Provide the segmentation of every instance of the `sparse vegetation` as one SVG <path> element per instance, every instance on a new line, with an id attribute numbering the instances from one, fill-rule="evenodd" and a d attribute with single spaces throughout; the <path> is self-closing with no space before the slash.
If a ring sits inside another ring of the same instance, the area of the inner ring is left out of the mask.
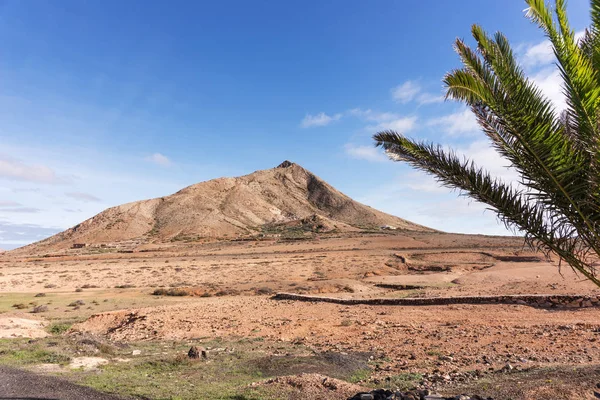
<path id="1" fill-rule="evenodd" d="M 160 289 L 155 289 L 152 293 L 152 295 L 161 296 L 186 296 L 190 294 L 187 289 L 179 288 L 167 288 L 169 289 L 162 288 L 158 288 Z"/>
<path id="2" fill-rule="evenodd" d="M 385 380 L 385 384 L 384 386 L 393 390 L 398 390 L 402 391 L 412 389 L 422 380 L 423 376 L 418 373 L 409 373 L 411 372 L 402 374 L 390 376 Z"/>
<path id="3" fill-rule="evenodd" d="M 70 329 L 72 325 L 72 323 L 63 323 L 58 322 L 50 324 L 47 328 L 48 332 L 54 335 L 60 335 L 64 333 Z"/>
<path id="4" fill-rule="evenodd" d="M 255 293 L 259 295 L 270 295 L 274 293 L 273 289 L 272 289 L 268 287 L 261 287 L 255 289 Z"/>
<path id="5" fill-rule="evenodd" d="M 127 362 L 113 361 L 100 367 L 101 373 L 91 373 L 81 370 L 64 369 L 62 375 L 71 380 L 102 391 L 143 398 L 196 399 L 200 398 L 223 399 L 273 399 L 280 398 L 277 393 L 270 394 L 259 388 L 250 388 L 248 384 L 270 377 L 295 373 L 304 370 L 320 373 L 328 373 L 342 379 L 367 374 L 362 370 L 356 372 L 353 368 L 352 357 L 344 356 L 340 358 L 324 355 L 305 356 L 307 349 L 300 345 L 276 345 L 281 350 L 286 352 L 286 357 L 264 357 L 275 343 L 262 340 L 241 339 L 236 341 L 211 340 L 203 342 L 201 346 L 216 350 L 209 351 L 209 362 L 191 360 L 186 356 L 190 345 L 174 342 L 148 342 L 132 343 L 127 346 L 113 345 L 93 336 L 75 337 L 58 335 L 66 331 L 66 326 L 55 324 L 51 332 L 57 336 L 33 341 L 22 339 L 0 340 L 0 363 L 22 367 L 45 363 L 64 365 L 73 359 L 85 355 L 106 355 L 118 358 L 131 358 L 132 349 L 139 349 L 142 353 Z M 276 365 L 271 364 L 269 360 L 276 360 Z M 236 351 L 225 351 L 226 347 Z"/>
<path id="6" fill-rule="evenodd" d="M 50 350 L 43 343 L 36 341 L 29 343 L 27 341 L 12 339 L 0 339 L 0 361 L 2 364 L 15 365 L 27 365 L 43 363 L 56 364 L 64 364 L 69 362 L 71 358 L 67 355 L 60 352 Z"/>

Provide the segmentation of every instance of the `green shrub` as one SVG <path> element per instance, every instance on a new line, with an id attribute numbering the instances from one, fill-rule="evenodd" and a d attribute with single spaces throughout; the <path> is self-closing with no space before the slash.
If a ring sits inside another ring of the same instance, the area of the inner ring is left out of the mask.
<path id="1" fill-rule="evenodd" d="M 64 333 L 70 329 L 72 325 L 73 324 L 67 323 L 54 323 L 50 325 L 49 325 L 47 329 L 49 333 L 56 335 L 60 335 Z"/>
<path id="2" fill-rule="evenodd" d="M 179 288 L 168 288 L 170 289 L 158 288 L 160 289 L 155 289 L 152 293 L 152 295 L 173 296 L 185 296 L 189 294 L 187 290 Z"/>

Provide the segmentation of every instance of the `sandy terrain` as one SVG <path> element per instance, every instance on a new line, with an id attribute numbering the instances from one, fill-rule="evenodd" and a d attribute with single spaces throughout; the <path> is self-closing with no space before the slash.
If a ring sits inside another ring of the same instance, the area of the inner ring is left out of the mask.
<path id="1" fill-rule="evenodd" d="M 321 293 L 344 292 L 346 296 L 363 296 L 398 295 L 377 287 L 375 283 L 390 283 L 420 285 L 426 287 L 418 295 L 427 296 L 478 294 L 560 293 L 594 293 L 595 287 L 575 275 L 567 267 L 561 272 L 541 256 L 524 250 L 522 240 L 509 238 L 444 234 L 431 234 L 415 232 L 410 234 L 360 235 L 345 237 L 322 236 L 312 240 L 292 241 L 235 241 L 193 245 L 164 245 L 154 251 L 131 253 L 115 253 L 70 255 L 66 253 L 56 257 L 16 256 L 8 254 L 0 258 L 0 292 L 43 292 L 47 293 L 71 291 L 82 287 L 87 290 L 113 289 L 117 286 L 144 288 L 171 287 L 192 287 L 211 295 L 230 290 L 251 294 L 266 288 L 272 291 L 290 291 L 302 293 Z"/>
<path id="2" fill-rule="evenodd" d="M 203 337 L 226 337 L 230 336 L 259 337 L 277 341 L 300 342 L 322 351 L 365 352 L 383 353 L 391 360 L 381 367 L 391 373 L 406 369 L 422 371 L 437 367 L 449 371 L 458 367 L 469 369 L 484 367 L 483 356 L 495 367 L 512 361 L 515 365 L 589 363 L 600 361 L 600 349 L 596 345 L 600 330 L 600 309 L 584 309 L 576 311 L 551 311 L 522 306 L 489 306 L 467 305 L 417 307 L 374 306 L 345 306 L 317 303 L 298 304 L 290 301 L 275 301 L 268 298 L 239 296 L 234 298 L 212 298 L 196 303 L 103 314 L 92 317 L 83 324 L 75 325 L 74 329 L 108 335 L 112 340 L 123 341 L 166 339 L 175 341 Z M 445 360 L 450 355 L 453 360 Z"/>
<path id="3" fill-rule="evenodd" d="M 18 337 L 37 338 L 49 336 L 48 334 L 44 329 L 46 322 L 42 319 L 35 319 L 28 316 L 8 315 L 0 315 L 0 338 L 14 338 Z"/>
<path id="4" fill-rule="evenodd" d="M 201 243 L 165 243 L 133 253 L 65 253 L 57 257 L 22 256 L 9 253 L 0 256 L 0 310 L 9 311 L 13 302 L 44 304 L 51 298 L 49 310 L 35 315 L 41 318 L 59 319 L 67 316 L 86 321 L 73 325 L 73 330 L 106 338 L 114 342 L 127 342 L 160 340 L 187 341 L 199 338 L 256 338 L 272 343 L 299 343 L 318 352 L 369 353 L 378 361 L 370 382 L 409 372 L 427 373 L 435 370 L 442 374 L 463 371 L 500 369 L 508 363 L 518 369 L 571 365 L 600 365 L 600 309 L 550 310 L 517 305 L 379 306 L 324 304 L 272 300 L 271 295 L 279 291 L 359 298 L 397 297 L 431 297 L 506 294 L 599 294 L 598 289 L 568 269 L 559 270 L 542 256 L 523 249 L 522 239 L 418 232 L 375 234 L 320 235 L 312 240 L 268 240 Z M 152 291 L 159 289 L 183 288 L 196 296 L 151 296 Z M 412 285 L 410 290 L 394 290 L 376 286 L 382 284 Z M 67 305 L 80 298 L 84 304 L 80 307 Z M 33 297 L 42 291 L 46 297 Z"/>

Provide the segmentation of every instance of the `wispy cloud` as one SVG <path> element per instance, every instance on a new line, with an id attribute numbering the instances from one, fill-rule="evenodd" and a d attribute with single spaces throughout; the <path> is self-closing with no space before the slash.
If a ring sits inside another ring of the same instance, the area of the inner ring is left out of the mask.
<path id="1" fill-rule="evenodd" d="M 341 119 L 343 114 L 339 113 L 330 116 L 323 112 L 321 112 L 315 115 L 307 114 L 301 122 L 301 126 L 304 128 L 315 127 L 319 127 L 326 126 L 332 123 Z"/>
<path id="2" fill-rule="evenodd" d="M 0 213 L 37 213 L 43 210 L 37 208 L 31 207 L 11 207 L 9 208 L 2 208 L 0 209 Z"/>
<path id="3" fill-rule="evenodd" d="M 31 165 L 12 157 L 0 154 L 0 178 L 16 181 L 31 182 L 47 184 L 63 184 L 68 183 L 68 180 L 64 177 L 59 176 L 54 170 L 47 166 L 41 165 Z"/>
<path id="4" fill-rule="evenodd" d="M 465 146 L 461 146 L 454 149 L 459 156 L 464 156 L 473 161 L 478 167 L 482 167 L 486 170 L 493 176 L 501 179 L 505 182 L 515 185 L 519 185 L 520 175 L 516 170 L 510 166 L 512 164 L 496 151 L 488 140 L 477 140 Z"/>
<path id="5" fill-rule="evenodd" d="M 558 69 L 554 66 L 550 66 L 539 71 L 530 77 L 548 99 L 552 101 L 558 112 L 566 109 L 567 105 L 565 96 L 563 92 L 563 80 Z"/>
<path id="6" fill-rule="evenodd" d="M 65 195 L 69 197 L 80 201 L 87 202 L 99 202 L 102 200 L 101 199 L 93 195 L 87 193 L 81 192 L 66 192 Z"/>
<path id="7" fill-rule="evenodd" d="M 11 191 L 15 193 L 38 193 L 41 191 L 40 188 L 12 188 Z"/>
<path id="8" fill-rule="evenodd" d="M 364 160 L 372 162 L 382 162 L 387 160 L 387 157 L 383 153 L 373 146 L 359 145 L 349 144 L 344 147 L 346 154 L 353 158 L 358 159 Z"/>
<path id="9" fill-rule="evenodd" d="M 546 66 L 554 62 L 555 58 L 551 42 L 547 39 L 535 44 L 523 44 L 519 47 L 526 49 L 520 58 L 524 67 L 531 68 L 538 66 Z M 579 31 L 575 33 L 575 40 L 578 41 L 583 37 L 585 31 Z"/>
<path id="10" fill-rule="evenodd" d="M 376 125 L 368 126 L 367 129 L 374 132 L 379 131 L 388 130 L 392 130 L 396 131 L 400 133 L 405 133 L 412 130 L 416 127 L 417 117 L 415 116 L 411 116 L 409 117 L 404 117 L 382 122 Z"/>
<path id="11" fill-rule="evenodd" d="M 302 127 L 325 126 L 342 118 L 355 117 L 367 122 L 376 123 L 365 127 L 365 129 L 370 131 L 395 130 L 405 132 L 415 128 L 417 120 L 416 116 L 403 116 L 394 112 L 385 112 L 375 111 L 371 109 L 354 108 L 341 113 L 337 113 L 332 116 L 322 113 L 315 115 L 307 115 L 302 122 Z"/>
<path id="12" fill-rule="evenodd" d="M 397 113 L 385 112 L 377 112 L 370 109 L 366 109 L 364 110 L 360 108 L 353 108 L 355 109 L 348 110 L 346 114 L 353 116 L 369 121 L 373 121 L 379 123 L 397 119 L 401 117 Z"/>
<path id="13" fill-rule="evenodd" d="M 407 81 L 391 89 L 392 98 L 397 102 L 404 104 L 409 102 L 416 98 L 416 96 L 420 93 L 421 89 L 420 85 L 413 81 Z"/>
<path id="14" fill-rule="evenodd" d="M 414 101 L 420 105 L 432 104 L 442 102 L 444 101 L 444 97 L 439 94 L 435 94 L 424 92 L 422 86 L 417 82 L 409 80 L 391 89 L 392 99 L 399 103 L 405 104 Z"/>
<path id="15" fill-rule="evenodd" d="M 522 58 L 522 62 L 525 67 L 533 67 L 539 65 L 545 65 L 549 64 L 554 60 L 554 56 L 551 43 L 547 39 L 537 44 L 529 46 L 525 52 Z"/>
<path id="16" fill-rule="evenodd" d="M 480 131 L 480 128 L 474 115 L 468 108 L 455 113 L 432 119 L 426 124 L 429 126 L 436 127 L 440 127 L 443 132 L 450 136 L 461 136 L 474 134 Z"/>
<path id="17" fill-rule="evenodd" d="M 440 94 L 436 95 L 431 93 L 421 93 L 417 98 L 417 102 L 421 105 L 431 104 L 436 103 L 440 103 L 444 101 L 444 96 Z"/>
<path id="18" fill-rule="evenodd" d="M 5 249 L 10 249 L 43 239 L 59 232 L 62 229 L 41 226 L 41 225 L 23 223 L 18 224 L 0 221 L 0 248 Z"/>
<path id="19" fill-rule="evenodd" d="M 20 206 L 21 204 L 17 202 L 13 201 L 0 201 L 0 207 L 13 207 Z"/>
<path id="20" fill-rule="evenodd" d="M 147 162 L 148 161 L 164 167 L 168 167 L 172 164 L 171 160 L 166 156 L 160 153 L 155 153 L 145 158 Z"/>

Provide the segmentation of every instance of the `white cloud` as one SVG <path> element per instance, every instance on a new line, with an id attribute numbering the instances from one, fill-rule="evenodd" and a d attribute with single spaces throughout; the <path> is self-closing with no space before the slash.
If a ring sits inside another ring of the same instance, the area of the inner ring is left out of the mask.
<path id="1" fill-rule="evenodd" d="M 370 109 L 365 110 L 357 108 L 347 111 L 348 114 L 354 116 L 364 119 L 368 121 L 373 121 L 379 123 L 387 121 L 394 120 L 400 118 L 399 114 L 387 112 L 376 112 Z"/>
<path id="2" fill-rule="evenodd" d="M 402 178 L 401 182 L 399 182 L 400 187 L 409 189 L 420 192 L 431 193 L 445 193 L 449 190 L 443 186 L 435 180 L 432 176 L 420 171 L 414 171 L 414 172 L 405 174 Z"/>
<path id="3" fill-rule="evenodd" d="M 506 183 L 517 184 L 519 177 L 518 172 L 511 167 L 509 161 L 501 156 L 492 146 L 490 142 L 486 140 L 479 140 L 471 143 L 465 147 L 455 149 L 457 154 L 466 156 L 470 160 L 474 161 L 477 166 L 485 168 L 492 176 L 500 178 Z"/>
<path id="4" fill-rule="evenodd" d="M 13 201 L 0 201 L 0 207 L 13 207 L 20 206 L 21 204 L 17 202 Z"/>
<path id="5" fill-rule="evenodd" d="M 61 230 L 60 228 L 48 227 L 35 224 L 21 223 L 15 224 L 8 222 L 0 221 L 0 248 L 7 250 L 27 244 L 44 238 L 57 233 Z"/>
<path id="6" fill-rule="evenodd" d="M 405 104 L 413 100 L 421 90 L 421 88 L 419 84 L 413 81 L 407 81 L 391 89 L 392 97 L 395 101 Z"/>
<path id="7" fill-rule="evenodd" d="M 458 112 L 430 120 L 427 125 L 435 127 L 441 127 L 444 132 L 450 136 L 460 136 L 474 134 L 480 131 L 480 128 L 474 115 L 469 109 L 465 109 L 462 111 Z"/>
<path id="8" fill-rule="evenodd" d="M 364 120 L 377 123 L 374 125 L 369 125 L 364 128 L 370 132 L 388 130 L 393 130 L 404 133 L 415 128 L 417 119 L 417 116 L 403 117 L 396 113 L 386 112 L 377 112 L 370 109 L 362 110 L 364 109 L 357 108 L 346 111 L 346 114 L 354 116 Z"/>
<path id="9" fill-rule="evenodd" d="M 419 105 L 423 105 L 442 102 L 444 101 L 444 96 L 430 93 L 422 93 L 422 87 L 414 81 L 407 81 L 402 84 L 395 87 L 391 90 L 392 98 L 397 102 L 405 104 L 415 100 Z"/>
<path id="10" fill-rule="evenodd" d="M 372 188 L 363 192 L 364 194 L 357 196 L 357 200 L 383 211 L 388 212 L 411 221 L 445 231 L 454 232 L 485 234 L 510 234 L 498 220 L 493 212 L 485 212 L 487 205 L 479 203 L 467 197 L 459 196 L 460 191 L 454 191 L 441 185 L 433 176 L 414 170 L 400 161 L 397 165 L 399 172 L 397 176 L 387 183 Z M 506 166 L 510 163 L 500 156 L 486 140 L 479 140 L 462 147 L 452 146 L 459 157 L 465 156 L 487 170 L 493 175 L 507 183 L 518 184 L 518 173 L 513 169 Z"/>
<path id="11" fill-rule="evenodd" d="M 337 121 L 342 118 L 342 114 L 340 113 L 330 116 L 322 112 L 315 115 L 307 114 L 301 122 L 301 126 L 304 128 L 315 127 L 326 126 L 333 122 Z"/>
<path id="12" fill-rule="evenodd" d="M 547 38 L 541 42 L 535 44 L 521 45 L 521 48 L 527 48 L 521 58 L 521 61 L 524 67 L 530 68 L 538 66 L 547 66 L 555 61 L 555 57 L 551 43 Z M 584 31 L 575 32 L 575 40 L 578 41 L 583 37 Z"/>
<path id="13" fill-rule="evenodd" d="M 351 144 L 345 144 L 345 151 L 351 158 L 359 159 L 374 162 L 382 162 L 387 160 L 386 156 L 374 146 L 363 146 Z"/>
<path id="14" fill-rule="evenodd" d="M 38 193 L 41 191 L 40 188 L 12 188 L 11 191 L 15 193 Z"/>
<path id="15" fill-rule="evenodd" d="M 444 96 L 442 95 L 436 95 L 429 93 L 423 93 L 418 96 L 417 101 L 420 105 L 423 105 L 436 103 L 440 103 L 444 101 Z"/>
<path id="16" fill-rule="evenodd" d="M 549 40 L 544 40 L 544 41 L 532 46 L 528 47 L 523 56 L 522 62 L 525 67 L 533 67 L 539 65 L 546 65 L 551 63 L 554 59 L 554 55 L 553 51 L 552 46 Z"/>
<path id="17" fill-rule="evenodd" d="M 43 165 L 29 165 L 17 159 L 4 155 L 0 155 L 0 178 L 4 178 L 10 180 L 31 182 L 49 184 L 62 184 L 67 183 L 66 179 L 57 175 L 55 171 L 48 167 Z"/>
<path id="18" fill-rule="evenodd" d="M 489 212 L 484 212 L 486 206 L 482 204 L 461 196 L 457 193 L 441 186 L 431 177 L 421 173 L 414 173 L 410 171 L 398 175 L 393 181 L 380 186 L 376 186 L 366 191 L 366 195 L 357 196 L 357 200 L 383 211 L 432 228 L 444 231 L 479 234 L 508 234 L 509 232 L 498 221 L 494 214 Z"/>
<path id="19" fill-rule="evenodd" d="M 41 211 L 40 209 L 32 207 L 11 207 L 9 208 L 4 208 L 0 209 L 0 213 L 6 213 L 4 212 L 13 213 L 37 213 Z"/>
<path id="20" fill-rule="evenodd" d="M 416 116 L 409 117 L 399 118 L 383 122 L 373 126 L 368 126 L 367 129 L 371 131 L 375 131 L 392 130 L 401 133 L 405 133 L 415 128 L 417 120 Z"/>
<path id="21" fill-rule="evenodd" d="M 166 156 L 160 153 L 155 153 L 145 158 L 146 160 L 147 161 L 152 162 L 158 165 L 166 167 L 170 166 L 172 163 L 170 159 Z"/>
<path id="22" fill-rule="evenodd" d="M 86 202 L 97 202 L 101 201 L 99 198 L 93 195 L 87 193 L 81 192 L 66 192 L 65 195 L 74 199 Z"/>
<path id="23" fill-rule="evenodd" d="M 562 88 L 563 81 L 559 71 L 556 67 L 554 66 L 543 69 L 530 77 L 546 97 L 547 96 L 555 106 L 557 111 L 561 111 L 567 108 L 566 99 L 563 93 L 563 86 Z"/>

